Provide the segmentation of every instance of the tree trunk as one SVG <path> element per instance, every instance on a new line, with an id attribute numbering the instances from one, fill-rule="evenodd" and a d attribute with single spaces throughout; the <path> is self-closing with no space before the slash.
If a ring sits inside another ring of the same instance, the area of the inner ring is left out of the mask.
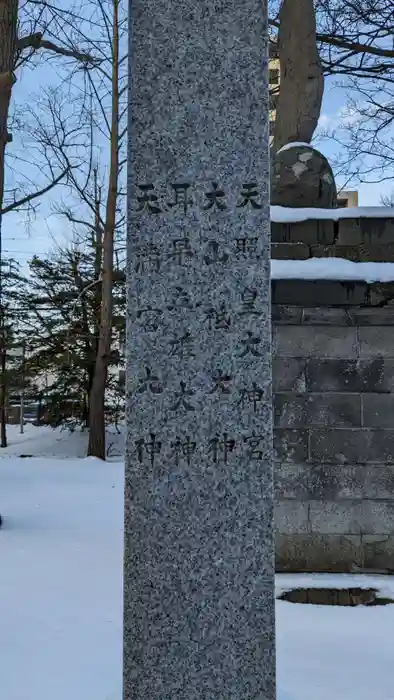
<path id="1" fill-rule="evenodd" d="M 6 399 L 7 393 L 5 380 L 6 364 L 6 345 L 3 332 L 2 333 L 2 337 L 0 353 L 0 369 L 1 373 L 0 382 L 0 447 L 3 448 L 7 447 L 6 420 Z"/>
<path id="2" fill-rule="evenodd" d="M 119 21 L 118 16 L 119 0 L 113 0 L 113 48 L 112 81 L 111 128 L 110 153 L 110 166 L 106 208 L 105 225 L 103 235 L 103 263 L 100 329 L 95 369 L 90 397 L 89 438 L 88 455 L 102 459 L 106 458 L 105 437 L 105 397 L 112 338 L 114 241 L 116 222 L 116 210 L 118 190 L 119 160 Z"/>
<path id="3" fill-rule="evenodd" d="M 0 213 L 3 207 L 4 189 L 4 175 L 5 165 L 4 161 L 6 144 L 12 139 L 7 130 L 8 115 L 12 88 L 15 82 L 14 69 L 17 35 L 18 0 L 0 0 Z"/>
<path id="4" fill-rule="evenodd" d="M 6 390 L 5 381 L 6 359 L 6 349 L 4 325 L 4 314 L 2 280 L 2 214 L 4 195 L 5 167 L 5 153 L 6 145 L 11 139 L 7 129 L 9 108 L 11 97 L 12 87 L 15 82 L 15 77 L 13 73 L 15 58 L 17 34 L 18 0 L 0 0 L 0 347 L 0 443 L 3 448 L 7 446 L 6 429 Z"/>
<path id="5" fill-rule="evenodd" d="M 279 16 L 278 46 L 280 63 L 280 82 L 276 113 L 273 151 L 277 152 L 283 145 L 292 142 L 310 143 L 319 120 L 324 87 L 324 77 L 316 41 L 316 20 L 313 0 L 283 0 Z"/>

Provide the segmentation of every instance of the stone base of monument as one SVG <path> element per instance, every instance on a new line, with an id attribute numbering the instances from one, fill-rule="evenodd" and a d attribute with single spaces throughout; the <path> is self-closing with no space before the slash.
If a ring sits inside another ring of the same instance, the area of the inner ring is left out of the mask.
<path id="1" fill-rule="evenodd" d="M 351 607 L 360 606 L 379 606 L 383 605 L 394 604 L 394 600 L 379 595 L 379 591 L 375 589 L 350 588 L 346 589 L 322 588 L 311 588 L 303 589 L 299 588 L 288 591 L 279 596 L 279 600 L 295 603 L 318 605 L 347 606 Z"/>
<path id="2" fill-rule="evenodd" d="M 337 208 L 337 191 L 332 170 L 325 156 L 311 146 L 303 144 L 289 144 L 278 151 L 272 160 L 271 191 L 271 204 L 288 207 L 298 208 L 302 207 L 323 208 Z"/>

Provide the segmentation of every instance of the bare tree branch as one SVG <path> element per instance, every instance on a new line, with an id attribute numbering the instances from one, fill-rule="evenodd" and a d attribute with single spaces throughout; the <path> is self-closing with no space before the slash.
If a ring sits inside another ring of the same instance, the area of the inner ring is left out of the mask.
<path id="1" fill-rule="evenodd" d="M 70 49 L 56 44 L 48 40 L 44 39 L 43 34 L 44 33 L 38 32 L 28 36 L 20 37 L 17 42 L 17 49 L 21 52 L 26 49 L 30 48 L 36 51 L 41 49 L 48 50 L 59 55 L 73 58 L 86 64 L 97 65 L 101 62 L 101 60 L 89 54 L 81 52 L 75 49 Z"/>

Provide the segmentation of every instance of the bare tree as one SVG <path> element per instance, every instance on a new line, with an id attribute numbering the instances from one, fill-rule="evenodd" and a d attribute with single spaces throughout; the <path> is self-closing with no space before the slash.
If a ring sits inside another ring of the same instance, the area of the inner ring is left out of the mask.
<path id="1" fill-rule="evenodd" d="M 55 174 L 52 170 L 50 179 L 41 187 L 33 186 L 30 191 L 18 196 L 18 188 L 11 188 L 10 199 L 5 205 L 6 149 L 13 139 L 10 129 L 10 108 L 13 88 L 16 82 L 18 70 L 40 50 L 59 56 L 70 58 L 87 66 L 94 62 L 91 56 L 78 50 L 76 46 L 64 41 L 56 42 L 44 35 L 44 30 L 48 29 L 50 35 L 54 33 L 50 26 L 58 23 L 57 9 L 55 5 L 37 0 L 27 0 L 21 3 L 17 0 L 0 0 L 0 264 L 1 260 L 3 214 L 26 206 L 49 191 L 68 175 L 68 168 Z M 2 278 L 0 274 L 0 406 L 1 440 L 2 447 L 6 444 L 5 413 L 5 362 L 6 344 L 2 295 Z"/>
<path id="2" fill-rule="evenodd" d="M 127 100 L 127 9 L 125 0 L 93 0 L 85 5 L 84 22 L 68 20 L 67 31 L 76 44 L 88 46 L 100 60 L 92 69 L 77 77 L 65 94 L 63 86 L 45 97 L 48 120 L 41 121 L 41 112 L 35 115 L 36 123 L 31 136 L 51 161 L 69 169 L 70 192 L 66 202 L 56 207 L 74 224 L 83 224 L 88 231 L 93 219 L 100 238 L 101 287 L 99 328 L 96 359 L 90 395 L 89 432 L 89 454 L 105 460 L 105 394 L 108 378 L 108 367 L 112 351 L 114 255 L 124 229 L 125 217 L 121 206 L 124 193 L 124 179 Z M 70 116 L 69 89 L 76 112 Z M 92 189 L 92 175 L 95 171 L 96 186 Z M 83 157 L 76 168 L 78 155 Z M 97 187 L 101 193 L 98 204 Z"/>

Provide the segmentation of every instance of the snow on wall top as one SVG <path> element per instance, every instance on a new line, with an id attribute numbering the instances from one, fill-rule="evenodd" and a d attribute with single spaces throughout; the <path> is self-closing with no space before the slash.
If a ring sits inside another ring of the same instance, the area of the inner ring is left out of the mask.
<path id="1" fill-rule="evenodd" d="M 270 210 L 271 214 L 271 221 L 278 223 L 293 223 L 303 221 L 310 219 L 319 220 L 334 220 L 354 218 L 394 218 L 394 207 L 373 206 L 365 207 L 356 207 L 329 209 L 315 208 L 294 208 L 279 206 L 271 206 Z"/>
<path id="2" fill-rule="evenodd" d="M 363 281 L 368 283 L 379 282 L 389 282 L 394 281 L 394 263 L 361 262 L 359 263 L 344 259 L 332 257 L 325 258 L 313 258 L 305 260 L 271 260 L 271 279 L 289 279 L 322 280 Z"/>

